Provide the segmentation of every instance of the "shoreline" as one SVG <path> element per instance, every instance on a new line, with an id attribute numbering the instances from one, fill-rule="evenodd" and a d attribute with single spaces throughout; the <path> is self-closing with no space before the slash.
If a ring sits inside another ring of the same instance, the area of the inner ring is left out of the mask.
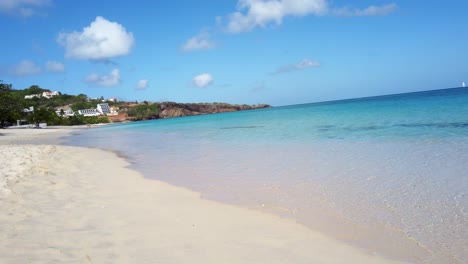
<path id="1" fill-rule="evenodd" d="M 8 184 L 12 193 L 3 194 L 0 204 L 3 213 L 0 219 L 2 233 L 0 258 L 10 263 L 22 263 L 28 260 L 34 262 L 90 262 L 145 263 L 149 262 L 178 263 L 184 262 L 205 263 L 308 263 L 318 262 L 325 263 L 399 263 L 379 256 L 372 255 L 303 226 L 290 219 L 208 200 L 202 199 L 198 193 L 155 180 L 146 179 L 139 173 L 127 168 L 129 163 L 114 153 L 97 149 L 50 145 L 17 145 L 24 140 L 38 140 L 45 135 L 53 137 L 54 133 L 43 133 L 34 132 L 36 136 L 30 134 L 5 140 L 4 136 L 0 137 L 1 153 L 3 162 L 10 162 L 4 168 L 9 168 L 10 173 L 20 175 Z M 64 136 L 76 130 L 59 131 L 55 136 Z M 12 155 L 19 163 L 12 164 Z"/>
<path id="2" fill-rule="evenodd" d="M 271 169 L 263 170 L 264 167 L 282 169 L 271 163 L 265 163 L 261 156 L 274 161 L 282 160 L 272 151 L 266 151 L 260 145 L 255 145 L 255 150 L 243 153 L 241 159 L 238 151 L 231 151 L 230 145 L 225 145 L 207 148 L 210 152 L 205 151 L 201 157 L 208 157 L 197 159 L 190 155 L 184 154 L 182 158 L 178 158 L 176 154 L 185 149 L 183 145 L 172 156 L 168 153 L 151 163 L 137 162 L 133 168 L 138 170 L 151 179 L 161 180 L 177 186 L 181 186 L 201 193 L 204 199 L 213 200 L 277 215 L 289 218 L 314 230 L 318 230 L 326 235 L 369 252 L 376 252 L 391 259 L 404 260 L 408 263 L 465 263 L 463 243 L 454 244 L 459 255 L 452 254 L 442 246 L 433 248 L 426 240 L 420 240 L 416 237 L 410 235 L 396 225 L 387 225 L 382 222 L 375 221 L 375 216 L 365 210 L 373 204 L 348 199 L 348 210 L 357 212 L 361 212 L 361 218 L 351 218 L 347 215 L 333 206 L 333 202 L 338 201 L 331 191 L 327 192 L 315 192 L 321 186 L 315 182 L 298 181 L 278 180 L 278 176 Z M 282 157 L 293 156 L 302 153 L 303 158 L 309 153 L 308 146 L 304 146 L 305 152 L 301 152 L 295 145 L 290 148 L 285 146 L 278 155 Z M 299 171 L 320 171 L 320 160 L 314 160 L 314 163 L 302 163 L 308 167 L 298 167 L 290 163 L 284 168 L 293 168 Z M 334 186 L 341 186 L 338 193 L 358 194 L 349 180 L 347 185 L 335 180 Z M 255 174 L 245 172 L 245 177 L 239 173 L 232 173 L 228 166 L 231 159 L 236 161 L 231 163 L 238 168 L 252 168 Z M 422 233 L 433 237 L 434 241 L 442 242 L 430 231 Z M 367 174 L 379 176 L 379 171 L 374 168 Z M 341 171 L 347 171 L 340 167 L 334 167 L 336 175 Z M 378 208 L 384 210 L 391 209 L 383 204 Z M 436 228 L 445 234 L 451 234 L 444 229 Z M 223 171 L 223 177 L 218 177 L 217 171 Z M 163 171 L 170 172 L 168 176 L 163 176 Z M 131 157 L 137 157 L 135 152 L 131 152 Z M 445 221 L 441 225 L 452 226 Z M 361 167 L 359 172 L 370 167 Z M 327 160 L 333 160 L 333 157 L 327 157 Z M 360 195 L 369 195 L 361 191 Z M 323 173 L 316 173 L 320 175 L 330 175 Z M 141 164 L 149 164 L 146 168 Z M 396 189 L 395 193 L 400 194 Z M 328 196 L 321 196 L 324 193 Z"/>

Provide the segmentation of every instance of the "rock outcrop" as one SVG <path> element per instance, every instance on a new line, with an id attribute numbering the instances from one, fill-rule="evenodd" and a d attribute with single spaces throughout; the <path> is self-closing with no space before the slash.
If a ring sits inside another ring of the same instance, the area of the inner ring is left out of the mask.
<path id="1" fill-rule="evenodd" d="M 263 108 L 268 108 L 272 106 L 264 104 L 256 105 L 234 105 L 223 103 L 181 103 L 169 102 L 165 102 L 160 104 L 160 109 L 159 118 L 168 118 L 186 116 L 205 114 L 219 113 L 226 112 L 231 112 L 245 110 L 249 110 Z"/>

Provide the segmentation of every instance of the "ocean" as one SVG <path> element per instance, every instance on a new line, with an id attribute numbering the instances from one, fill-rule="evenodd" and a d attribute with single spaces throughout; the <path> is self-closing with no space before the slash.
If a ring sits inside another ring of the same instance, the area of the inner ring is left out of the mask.
<path id="1" fill-rule="evenodd" d="M 79 132 L 68 140 L 67 144 L 100 148 L 115 151 L 129 160 L 132 168 L 141 172 L 148 178 L 160 180 L 200 192 L 203 198 L 210 199 L 293 218 L 299 222 L 375 254 L 380 254 L 409 263 L 468 263 L 468 100 L 468 88 L 447 89 L 318 103 L 277 107 L 256 110 L 117 124 Z"/>

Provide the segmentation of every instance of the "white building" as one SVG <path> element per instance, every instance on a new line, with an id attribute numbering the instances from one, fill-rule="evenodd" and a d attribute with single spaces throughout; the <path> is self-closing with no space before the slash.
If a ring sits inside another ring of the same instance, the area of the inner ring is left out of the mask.
<path id="1" fill-rule="evenodd" d="M 42 96 L 39 94 L 32 94 L 30 95 L 25 95 L 24 99 L 28 99 L 39 98 Z"/>
<path id="2" fill-rule="evenodd" d="M 101 114 L 96 110 L 98 109 L 84 109 L 82 110 L 78 110 L 78 112 L 80 115 L 87 116 L 98 116 Z"/>
<path id="3" fill-rule="evenodd" d="M 118 115 L 118 112 L 115 108 L 111 107 L 110 108 L 110 113 L 106 115 L 109 116 L 114 116 Z"/>
<path id="4" fill-rule="evenodd" d="M 47 99 L 51 98 L 60 94 L 60 92 L 56 91 L 52 92 L 48 91 L 46 91 L 41 94 L 35 94 L 27 95 L 23 98 L 26 99 L 40 98 L 41 96 L 47 98 Z"/>
<path id="5" fill-rule="evenodd" d="M 107 103 L 103 103 L 101 104 L 97 104 L 97 111 L 102 114 L 104 115 L 107 114 L 111 113 L 111 111 L 109 105 Z"/>
<path id="6" fill-rule="evenodd" d="M 113 97 L 115 98 L 110 98 L 106 100 L 109 102 L 117 102 L 117 98 Z"/>
<path id="7" fill-rule="evenodd" d="M 60 95 L 59 94 L 59 92 L 57 91 L 51 92 L 46 91 L 42 93 L 42 96 L 49 99 L 50 98 L 56 96 Z"/>

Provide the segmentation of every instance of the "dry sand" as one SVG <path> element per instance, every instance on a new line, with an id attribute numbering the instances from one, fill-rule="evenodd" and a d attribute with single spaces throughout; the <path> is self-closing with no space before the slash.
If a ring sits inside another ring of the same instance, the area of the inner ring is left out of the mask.
<path id="1" fill-rule="evenodd" d="M 0 135 L 0 181 L 4 191 L 0 192 L 0 263 L 257 263 L 397 263 L 378 256 L 367 253 L 302 226 L 291 220 L 255 211 L 201 199 L 198 193 L 157 181 L 145 179 L 137 172 L 127 169 L 128 163 L 113 153 L 94 149 L 47 145 L 11 145 L 12 141 L 19 142 L 25 137 L 39 141 L 41 133 L 54 134 L 35 130 L 22 131 L 20 136 L 13 130 L 2 130 L 0 133 L 10 132 L 10 139 Z M 70 130 L 55 130 L 57 136 Z"/>

